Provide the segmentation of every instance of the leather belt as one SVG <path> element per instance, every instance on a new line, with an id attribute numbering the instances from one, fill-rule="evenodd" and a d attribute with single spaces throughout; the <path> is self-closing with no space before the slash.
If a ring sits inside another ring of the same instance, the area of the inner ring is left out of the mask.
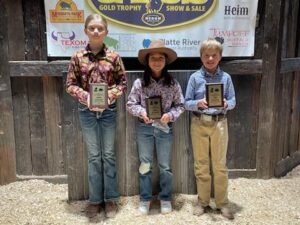
<path id="1" fill-rule="evenodd" d="M 142 123 L 145 123 L 143 119 L 139 117 L 138 116 L 138 121 Z"/>
<path id="2" fill-rule="evenodd" d="M 116 102 L 115 102 L 110 105 L 108 105 L 108 108 L 115 108 L 116 106 Z"/>
<path id="3" fill-rule="evenodd" d="M 194 114 L 197 118 L 198 117 L 203 120 L 208 121 L 220 121 L 226 118 L 226 115 L 224 114 L 218 114 L 212 115 L 208 114 L 204 114 L 197 112 L 193 112 L 193 116 Z"/>
<path id="4" fill-rule="evenodd" d="M 142 118 L 138 117 L 138 121 L 142 123 L 146 124 Z M 170 128 L 172 126 L 172 122 L 169 122 L 168 125 Z M 149 125 L 151 125 L 150 123 Z"/>

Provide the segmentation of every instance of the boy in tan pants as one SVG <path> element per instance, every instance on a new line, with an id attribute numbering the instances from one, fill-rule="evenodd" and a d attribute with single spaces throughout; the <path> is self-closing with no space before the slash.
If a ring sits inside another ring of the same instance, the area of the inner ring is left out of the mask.
<path id="1" fill-rule="evenodd" d="M 185 101 L 186 110 L 192 111 L 191 130 L 191 136 L 193 148 L 194 160 L 194 170 L 197 184 L 198 202 L 194 210 L 194 214 L 201 215 L 205 213 L 205 209 L 209 205 L 211 193 L 211 179 L 213 179 L 214 187 L 215 204 L 223 216 L 229 219 L 234 219 L 234 216 L 227 206 L 228 204 L 228 170 L 226 166 L 226 158 L 228 142 L 228 128 L 226 115 L 227 111 L 233 109 L 236 104 L 234 87 L 230 75 L 220 69 L 219 65 L 222 55 L 222 45 L 214 39 L 208 39 L 201 44 L 200 51 L 200 55 L 203 65 L 201 69 L 192 74 L 189 80 L 186 92 Z M 221 107 L 209 107 L 207 102 L 206 93 L 206 83 L 216 83 L 223 84 L 223 93 L 224 99 Z M 213 177 L 210 170 L 212 168 Z"/>

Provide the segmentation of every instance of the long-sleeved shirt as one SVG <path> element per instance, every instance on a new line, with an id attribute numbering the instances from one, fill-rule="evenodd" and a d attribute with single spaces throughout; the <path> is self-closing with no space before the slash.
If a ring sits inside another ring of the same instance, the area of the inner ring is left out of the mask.
<path id="1" fill-rule="evenodd" d="M 66 83 L 66 89 L 69 94 L 74 97 L 78 99 L 80 103 L 87 105 L 87 98 L 89 94 L 89 83 L 106 83 L 108 86 L 108 97 L 111 104 L 114 103 L 115 99 L 122 95 L 126 90 L 127 86 L 125 69 L 124 68 L 123 63 L 119 54 L 109 49 L 104 45 L 102 50 L 96 56 L 92 53 L 88 45 L 85 49 L 80 50 L 73 55 L 70 62 L 68 72 Z"/>
<path id="2" fill-rule="evenodd" d="M 135 80 L 128 98 L 128 100 L 126 105 L 128 112 L 137 117 L 142 117 L 142 114 L 146 112 L 146 103 L 145 99 L 149 97 L 161 96 L 162 105 L 162 109 L 163 113 L 167 113 L 170 117 L 170 122 L 174 122 L 180 115 L 180 114 L 184 112 L 184 99 L 181 88 L 179 83 L 174 78 L 174 85 L 166 86 L 168 85 L 163 85 L 163 78 L 157 81 L 151 78 L 150 84 L 146 87 L 142 87 L 142 82 L 140 78 Z"/>
<path id="3" fill-rule="evenodd" d="M 195 111 L 206 114 L 226 114 L 226 111 L 234 108 L 236 104 L 235 92 L 232 80 L 229 74 L 223 71 L 218 67 L 215 74 L 209 74 L 202 65 L 202 68 L 191 75 L 188 84 L 186 91 L 185 100 L 185 106 L 186 110 Z M 199 100 L 205 98 L 206 91 L 205 86 L 206 83 L 224 83 L 224 97 L 227 103 L 227 108 L 217 108 L 199 109 L 197 105 Z"/>

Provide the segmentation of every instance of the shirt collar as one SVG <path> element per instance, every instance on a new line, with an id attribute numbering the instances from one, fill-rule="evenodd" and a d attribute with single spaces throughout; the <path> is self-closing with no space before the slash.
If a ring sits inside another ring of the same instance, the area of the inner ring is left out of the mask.
<path id="1" fill-rule="evenodd" d="M 102 50 L 95 55 L 95 58 L 99 59 L 100 58 L 106 57 L 107 46 L 103 43 L 103 45 Z M 94 55 L 91 50 L 89 44 L 85 47 L 84 53 L 83 51 L 83 55 Z"/>
<path id="2" fill-rule="evenodd" d="M 220 70 L 221 72 L 219 65 L 217 68 L 215 73 L 214 74 L 210 73 L 206 70 L 204 66 L 202 66 L 201 69 L 203 72 L 204 76 L 210 76 L 208 77 L 216 76 L 220 75 Z"/>
<path id="3" fill-rule="evenodd" d="M 151 76 L 150 79 L 151 83 L 159 83 L 163 82 L 164 78 L 165 77 L 161 77 L 161 78 L 157 80 L 155 79 Z"/>

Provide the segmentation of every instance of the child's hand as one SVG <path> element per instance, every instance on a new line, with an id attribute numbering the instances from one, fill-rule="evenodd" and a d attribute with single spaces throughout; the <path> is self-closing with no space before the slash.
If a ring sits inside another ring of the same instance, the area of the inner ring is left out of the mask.
<path id="1" fill-rule="evenodd" d="M 228 106 L 226 99 L 225 98 L 223 99 L 224 103 L 224 108 L 226 109 Z"/>
<path id="2" fill-rule="evenodd" d="M 207 109 L 208 108 L 206 99 L 204 98 L 202 99 L 200 99 L 197 104 L 197 107 L 203 109 Z"/>
<path id="3" fill-rule="evenodd" d="M 155 121 L 153 120 L 148 117 L 146 112 L 143 112 L 142 114 L 142 118 L 145 123 L 148 124 L 152 123 Z"/>
<path id="4" fill-rule="evenodd" d="M 165 124 L 169 123 L 171 118 L 170 118 L 169 114 L 165 113 L 165 115 L 164 113 L 160 120 L 163 124 Z"/>

